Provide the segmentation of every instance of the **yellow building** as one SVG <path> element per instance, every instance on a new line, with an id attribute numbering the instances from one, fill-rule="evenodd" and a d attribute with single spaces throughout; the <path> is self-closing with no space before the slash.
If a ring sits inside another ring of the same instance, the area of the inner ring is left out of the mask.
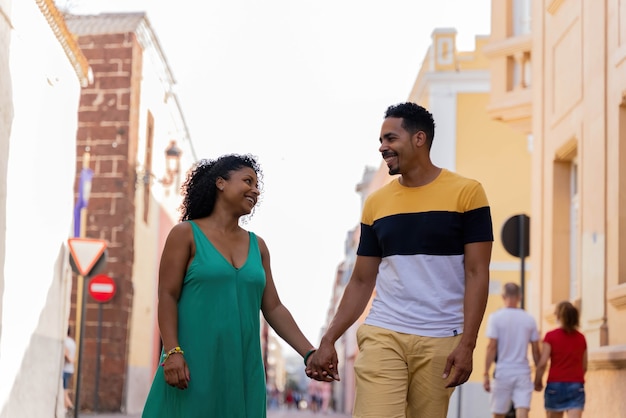
<path id="1" fill-rule="evenodd" d="M 486 315 L 502 306 L 501 285 L 508 281 L 520 282 L 520 260 L 508 254 L 500 242 L 500 230 L 505 221 L 513 215 L 526 214 L 530 211 L 530 167 L 531 159 L 526 136 L 491 118 L 487 111 L 491 88 L 489 62 L 483 53 L 488 37 L 476 36 L 475 51 L 463 52 L 456 50 L 456 29 L 436 29 L 432 35 L 432 41 L 408 99 L 424 106 L 433 113 L 436 125 L 431 155 L 434 164 L 478 180 L 483 184 L 490 202 L 492 213 L 495 239 L 492 257 L 490 295 Z M 484 320 L 474 357 L 474 372 L 469 382 L 456 389 L 450 404 L 448 417 L 473 416 L 489 416 L 489 398 L 482 386 L 482 376 L 484 372 L 486 342 Z M 344 335 L 337 350 L 343 354 L 342 380 L 353 386 L 352 367 L 357 350 L 353 335 Z M 365 197 L 389 181 L 388 168 L 382 161 L 376 172 L 366 171 L 363 182 L 357 186 L 357 191 Z M 344 401 L 344 409 L 350 412 L 354 396 L 352 387 L 342 387 L 340 392 Z M 349 275 L 351 258 L 348 254 L 341 268 L 343 276 Z M 353 235 L 349 251 L 355 251 L 358 231 Z M 340 294 L 345 281 L 339 280 Z M 357 326 L 353 326 L 346 334 L 355 332 Z"/>
<path id="2" fill-rule="evenodd" d="M 626 398 L 622 395 L 626 380 L 626 336 L 623 331 L 626 318 L 626 171 L 626 160 L 626 0 L 492 0 L 492 35 L 487 51 L 491 62 L 493 92 L 489 106 L 491 116 L 510 124 L 533 138 L 532 165 L 531 242 L 530 259 L 533 265 L 528 296 L 533 300 L 532 313 L 539 318 L 542 334 L 555 327 L 554 308 L 559 301 L 569 300 L 581 309 L 581 330 L 588 340 L 589 368 L 586 377 L 586 414 L 595 417 L 626 416 Z M 536 393 L 531 410 L 531 417 L 544 416 L 542 393 Z"/>
<path id="3" fill-rule="evenodd" d="M 456 31 L 452 29 L 436 29 L 432 35 L 432 43 L 408 100 L 424 105 L 432 112 L 436 123 L 436 131 L 431 154 L 434 164 L 457 172 L 462 175 L 479 180 L 485 188 L 491 207 L 495 240 L 492 252 L 490 294 L 487 308 L 474 355 L 474 372 L 468 382 L 456 390 L 450 405 L 449 417 L 473 414 L 489 415 L 489 398 L 482 386 L 487 342 L 485 335 L 486 319 L 490 313 L 502 307 L 501 285 L 509 281 L 520 282 L 521 261 L 507 253 L 500 239 L 502 226 L 511 216 L 530 213 L 530 153 L 526 136 L 491 118 L 487 111 L 491 88 L 489 62 L 482 51 L 488 40 L 486 36 L 476 36 L 475 51 L 456 51 Z"/>

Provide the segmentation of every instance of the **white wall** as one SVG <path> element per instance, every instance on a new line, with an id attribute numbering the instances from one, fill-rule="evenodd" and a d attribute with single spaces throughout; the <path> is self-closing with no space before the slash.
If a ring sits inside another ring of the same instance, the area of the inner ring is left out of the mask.
<path id="1" fill-rule="evenodd" d="M 7 164 L 7 175 L 0 177 L 0 204 L 2 188 L 6 186 L 6 211 L 0 210 L 0 225 L 6 220 L 6 235 L 0 234 L 0 250 L 5 258 L 0 277 L 0 284 L 5 288 L 0 300 L 2 333 L 0 337 L 0 417 L 36 418 L 62 416 L 61 377 L 63 340 L 66 333 L 71 281 L 66 243 L 71 231 L 73 214 L 77 116 L 80 83 L 68 59 L 34 0 L 14 1 L 8 14 L 10 20 L 9 73 L 3 71 L 0 80 L 0 91 L 12 90 L 12 95 L 0 95 L 0 118 L 3 126 L 10 126 L 10 133 L 0 129 L 0 166 Z M 13 118 L 6 112 L 13 105 Z M 2 49 L 0 57 L 8 51 Z"/>

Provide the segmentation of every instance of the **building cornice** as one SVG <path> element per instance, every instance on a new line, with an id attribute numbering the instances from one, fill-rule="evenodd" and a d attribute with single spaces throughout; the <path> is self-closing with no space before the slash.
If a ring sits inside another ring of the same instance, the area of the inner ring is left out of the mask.
<path id="1" fill-rule="evenodd" d="M 626 345 L 615 345 L 611 346 L 605 346 L 589 350 L 588 364 L 589 370 L 607 370 L 626 369 Z"/>
<path id="2" fill-rule="evenodd" d="M 626 309 L 626 284 L 622 284 L 608 289 L 607 293 L 607 297 L 609 301 L 615 308 L 620 309 Z"/>
<path id="3" fill-rule="evenodd" d="M 483 52 L 487 58 L 492 58 L 511 56 L 521 52 L 526 52 L 531 51 L 532 45 L 532 35 L 529 34 L 519 36 L 509 37 L 502 40 L 492 41 L 483 47 Z"/>
<path id="4" fill-rule="evenodd" d="M 490 82 L 491 78 L 489 70 L 485 69 L 483 70 L 463 70 L 458 72 L 448 71 L 435 71 L 422 73 L 415 84 L 410 97 L 422 97 L 427 87 L 432 90 L 433 88 L 442 87 L 455 92 L 488 92 L 490 87 Z"/>
<path id="5" fill-rule="evenodd" d="M 93 80 L 93 76 L 87 59 L 82 52 L 75 38 L 69 30 L 61 13 L 55 5 L 53 0 L 35 0 L 43 15 L 46 19 L 56 38 L 61 45 L 73 68 L 79 80 L 81 87 L 87 87 Z"/>

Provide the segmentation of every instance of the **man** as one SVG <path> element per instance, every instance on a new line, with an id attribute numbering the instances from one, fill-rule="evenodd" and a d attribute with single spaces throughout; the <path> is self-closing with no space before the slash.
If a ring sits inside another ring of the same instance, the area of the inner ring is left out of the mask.
<path id="1" fill-rule="evenodd" d="M 527 355 L 528 347 L 530 343 L 535 366 L 540 358 L 539 347 L 539 336 L 536 322 L 532 316 L 519 307 L 522 296 L 520 288 L 516 283 L 506 283 L 503 290 L 504 307 L 490 315 L 487 324 L 487 335 L 489 342 L 487 349 L 484 379 L 484 389 L 491 394 L 491 409 L 494 418 L 505 418 L 513 403 L 517 418 L 527 418 L 529 413 L 531 397 L 534 386 L 531 380 L 531 372 Z M 491 384 L 489 370 L 497 358 L 493 381 Z"/>
<path id="2" fill-rule="evenodd" d="M 376 292 L 369 315 L 356 333 L 360 352 L 355 363 L 356 395 L 353 416 L 377 418 L 445 418 L 450 397 L 455 387 L 467 381 L 472 371 L 472 357 L 488 296 L 489 266 L 493 237 L 490 209 L 482 184 L 433 165 L 430 158 L 435 126 L 432 115 L 416 103 L 403 103 L 388 107 L 381 129 L 379 150 L 389 169 L 389 175 L 400 175 L 368 197 L 363 208 L 360 240 L 353 272 L 335 316 L 321 339 L 319 349 L 307 358 L 307 376 L 326 381 L 339 380 L 334 342 L 360 317 L 376 287 Z"/>

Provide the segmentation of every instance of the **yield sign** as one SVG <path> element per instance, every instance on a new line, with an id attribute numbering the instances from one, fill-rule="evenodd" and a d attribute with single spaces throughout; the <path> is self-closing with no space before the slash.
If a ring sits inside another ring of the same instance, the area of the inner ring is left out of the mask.
<path id="1" fill-rule="evenodd" d="M 68 243 L 71 256 L 75 263 L 79 273 L 84 276 L 88 276 L 91 271 L 106 249 L 107 245 L 105 240 L 82 238 L 69 238 Z"/>

